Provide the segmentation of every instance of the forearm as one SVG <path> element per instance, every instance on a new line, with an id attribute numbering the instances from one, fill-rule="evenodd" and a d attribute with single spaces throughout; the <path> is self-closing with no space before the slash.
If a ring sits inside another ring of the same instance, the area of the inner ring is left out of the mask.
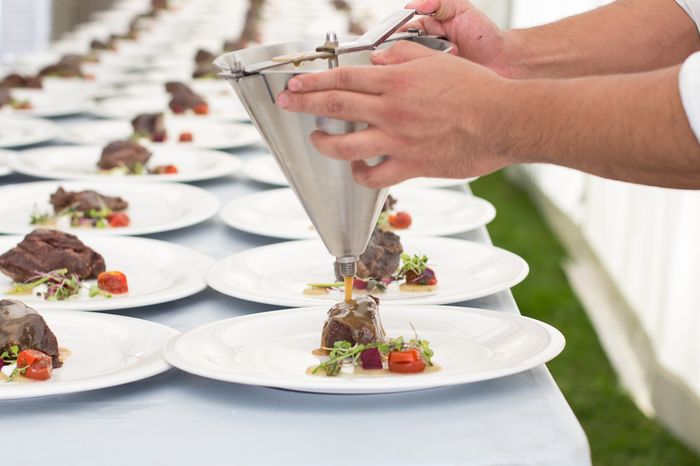
<path id="1" fill-rule="evenodd" d="M 590 12 L 568 18 L 552 24 L 526 29 L 506 31 L 508 45 L 503 58 L 509 65 L 506 73 L 514 78 L 559 78 L 647 71 L 679 64 L 692 53 L 700 49 L 700 35 L 694 22 L 674 0 L 619 0 L 613 3 Z"/>
<path id="2" fill-rule="evenodd" d="M 561 80 L 539 80 L 513 81 L 510 85 L 514 118 L 509 123 L 510 131 L 507 138 L 516 161 L 552 163 L 582 170 L 599 176 L 631 182 L 678 188 L 700 189 L 700 145 L 690 127 L 678 91 L 679 66 L 656 71 L 636 74 Z"/>

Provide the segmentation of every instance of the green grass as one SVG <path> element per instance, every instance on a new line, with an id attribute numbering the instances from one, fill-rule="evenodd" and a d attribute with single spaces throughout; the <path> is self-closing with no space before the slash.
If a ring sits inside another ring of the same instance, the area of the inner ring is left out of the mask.
<path id="1" fill-rule="evenodd" d="M 498 215 L 489 228 L 494 243 L 523 257 L 530 264 L 530 276 L 512 291 L 523 314 L 552 324 L 565 335 L 567 343 L 566 351 L 547 365 L 587 434 L 592 452 L 593 466 L 681 466 L 700 465 L 700 459 L 659 425 L 642 414 L 623 390 L 597 339 L 591 324 L 580 303 L 571 288 L 561 267 L 566 255 L 562 247 L 547 226 L 526 192 L 508 182 L 501 173 L 480 179 L 472 185 L 475 194 L 488 200 L 496 206 Z"/>

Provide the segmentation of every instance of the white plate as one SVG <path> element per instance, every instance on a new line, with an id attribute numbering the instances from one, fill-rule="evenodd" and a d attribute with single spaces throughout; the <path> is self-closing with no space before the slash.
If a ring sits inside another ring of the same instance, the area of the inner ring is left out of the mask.
<path id="1" fill-rule="evenodd" d="M 401 236 L 447 236 L 472 230 L 488 223 L 496 216 L 495 208 L 488 202 L 480 198 L 453 191 L 436 189 L 417 189 L 395 188 L 390 192 L 398 201 L 395 207 L 397 211 L 406 211 L 411 215 L 413 222 L 408 229 L 396 231 Z M 317 238 L 318 235 L 302 206 L 291 189 L 281 188 L 252 194 L 236 199 L 225 206 L 220 213 L 222 220 L 233 228 L 247 232 L 272 237 L 286 239 L 296 239 Z"/>
<path id="2" fill-rule="evenodd" d="M 288 182 L 281 171 L 272 155 L 263 155 L 249 158 L 243 163 L 242 173 L 248 178 L 257 182 L 277 186 L 289 186 Z"/>
<path id="3" fill-rule="evenodd" d="M 129 293 L 122 295 L 115 295 L 111 298 L 97 297 L 93 298 L 78 296 L 62 301 L 50 301 L 39 297 L 24 295 L 7 295 L 6 291 L 11 288 L 11 279 L 0 272 L 0 299 L 19 299 L 38 310 L 49 310 L 58 309 L 80 311 L 100 311 L 131 308 L 157 304 L 171 301 L 192 295 L 206 288 L 205 273 L 213 263 L 212 259 L 200 252 L 167 242 L 135 237 L 110 237 L 82 236 L 81 240 L 88 246 L 104 257 L 107 270 L 121 271 L 128 277 Z M 16 246 L 24 238 L 21 236 L 1 236 L 0 241 L 0 254 Z"/>
<path id="4" fill-rule="evenodd" d="M 342 291 L 335 290 L 324 296 L 310 296 L 302 293 L 308 283 L 326 283 L 335 281 L 332 258 L 320 240 L 301 240 L 275 244 L 247 250 L 220 260 L 207 274 L 207 282 L 211 287 L 224 294 L 251 301 L 284 306 L 304 306 L 335 303 L 342 300 Z M 408 237 L 401 240 L 405 252 L 409 254 L 425 254 L 437 274 L 439 288 L 433 292 L 402 292 L 395 283 L 390 285 L 385 292 L 376 295 L 386 302 L 421 304 L 449 304 L 475 299 L 506 290 L 522 281 L 528 273 L 528 265 L 522 258 L 505 250 L 464 240 L 448 238 L 424 238 Z"/>
<path id="5" fill-rule="evenodd" d="M 139 319 L 106 314 L 90 314 L 67 311 L 52 311 L 41 313 L 48 325 L 56 335 L 60 346 L 71 351 L 62 367 L 54 370 L 52 378 L 47 381 L 37 382 L 0 383 L 0 400 L 19 399 L 79 392 L 121 385 L 150 377 L 165 371 L 170 367 L 161 355 L 161 348 L 164 342 L 179 332 L 163 325 Z"/>
<path id="6" fill-rule="evenodd" d="M 194 147 L 206 149 L 220 149 L 237 148 L 263 142 L 258 132 L 252 125 L 241 123 L 227 122 L 188 116 L 180 116 L 168 115 L 165 119 L 167 138 L 166 143 L 155 143 L 142 140 L 141 143 L 156 146 L 171 146 Z M 66 125 L 63 139 L 76 144 L 105 144 L 115 140 L 130 138 L 133 132 L 132 124 L 126 120 L 94 120 L 75 123 Z M 190 132 L 193 137 L 193 142 L 183 143 L 179 142 L 179 135 L 183 132 Z"/>
<path id="7" fill-rule="evenodd" d="M 71 227 L 67 218 L 61 219 L 58 228 L 76 235 L 140 235 L 163 232 L 186 227 L 205 221 L 215 215 L 219 211 L 220 203 L 216 197 L 201 188 L 176 183 L 160 184 L 145 183 L 141 184 L 78 182 L 46 182 L 21 183 L 0 187 L 0 234 L 26 234 L 35 228 L 30 222 L 30 214 L 34 211 L 45 213 L 54 213 L 48 198 L 61 186 L 70 191 L 95 190 L 104 195 L 123 197 L 129 204 L 127 212 L 131 220 L 130 225 L 126 227 L 100 229 L 96 228 Z"/>
<path id="8" fill-rule="evenodd" d="M 382 322 L 388 337 L 413 336 L 412 323 L 421 338 L 428 340 L 435 353 L 434 361 L 440 370 L 421 374 L 388 374 L 384 376 L 342 376 L 332 377 L 306 374 L 307 369 L 318 364 L 319 359 L 311 353 L 319 344 L 322 326 L 327 314 L 328 307 L 294 309 L 254 314 L 211 323 L 175 337 L 166 343 L 163 353 L 166 360 L 179 369 L 201 376 L 223 381 L 309 392 L 340 394 L 361 394 L 403 392 L 483 381 L 503 377 L 532 369 L 556 357 L 563 349 L 565 341 L 561 333 L 547 324 L 518 315 L 479 309 L 442 306 L 399 306 L 382 304 L 380 308 Z"/>
<path id="9" fill-rule="evenodd" d="M 131 96 L 120 96 L 103 99 L 95 105 L 93 113 L 98 116 L 106 118 L 129 119 L 141 113 L 163 112 L 167 114 L 172 114 L 168 106 L 170 95 L 163 93 L 155 95 Z M 209 107 L 209 113 L 205 115 L 188 114 L 202 119 L 211 118 L 238 120 L 248 120 L 247 113 L 244 118 L 241 112 L 242 107 L 236 98 L 208 98 L 204 95 Z"/>
<path id="10" fill-rule="evenodd" d="M 98 181 L 143 182 L 161 181 L 170 182 L 186 182 L 210 179 L 231 175 L 237 171 L 241 164 L 240 159 L 236 156 L 216 151 L 176 146 L 161 146 L 149 147 L 153 154 L 148 164 L 149 167 L 171 164 L 177 165 L 179 172 L 175 174 L 151 175 L 138 175 L 100 174 L 96 165 L 102 152 L 103 146 L 59 146 L 38 148 L 21 152 L 16 156 L 11 158 L 11 167 L 17 172 L 36 177 L 54 179 L 72 179 Z"/>
<path id="11" fill-rule="evenodd" d="M 48 121 L 39 119 L 27 118 L 16 116 L 0 115 L 0 148 L 10 148 L 30 145 L 45 142 L 56 138 L 60 132 L 58 127 L 54 124 Z"/>
<path id="12" fill-rule="evenodd" d="M 287 180 L 278 166 L 272 155 L 266 155 L 251 158 L 245 162 L 242 171 L 249 179 L 258 182 L 278 186 L 288 186 L 289 184 Z M 417 178 L 405 181 L 396 186 L 411 188 L 446 188 L 459 186 L 463 186 L 468 183 L 475 181 L 478 177 L 463 179 L 429 178 Z"/>
<path id="13" fill-rule="evenodd" d="M 12 151 L 0 150 L 0 176 L 5 176 L 13 172 L 12 171 L 9 165 L 11 156 L 12 157 L 16 154 Z"/>
<path id="14" fill-rule="evenodd" d="M 8 114 L 13 114 L 26 116 L 47 118 L 71 115 L 87 112 L 92 108 L 93 104 L 86 94 L 74 93 L 69 94 L 30 89 L 20 89 L 11 91 L 14 99 L 28 101 L 31 105 L 31 109 L 21 110 L 17 110 L 9 109 Z"/>

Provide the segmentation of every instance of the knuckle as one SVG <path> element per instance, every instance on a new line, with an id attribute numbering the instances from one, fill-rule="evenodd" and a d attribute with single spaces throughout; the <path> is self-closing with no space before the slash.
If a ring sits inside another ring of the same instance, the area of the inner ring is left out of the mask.
<path id="1" fill-rule="evenodd" d="M 335 75 L 335 88 L 344 88 L 349 86 L 350 77 L 349 76 L 349 68 L 336 68 Z"/>
<path id="2" fill-rule="evenodd" d="M 344 109 L 344 105 L 341 99 L 339 94 L 336 92 L 329 92 L 326 98 L 325 103 L 325 108 L 328 113 L 332 115 L 336 115 L 341 113 Z"/>
<path id="3" fill-rule="evenodd" d="M 335 150 L 336 154 L 340 157 L 344 159 L 348 159 L 353 157 L 356 151 L 356 148 L 354 144 L 346 139 L 341 139 L 336 143 Z"/>

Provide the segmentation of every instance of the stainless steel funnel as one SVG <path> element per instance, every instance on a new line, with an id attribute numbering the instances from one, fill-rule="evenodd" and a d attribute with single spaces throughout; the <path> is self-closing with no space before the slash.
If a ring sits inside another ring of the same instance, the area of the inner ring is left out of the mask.
<path id="1" fill-rule="evenodd" d="M 339 45 L 353 45 L 334 54 L 334 46 L 338 47 L 338 42 L 330 32 L 324 45 L 321 41 L 302 41 L 255 47 L 230 53 L 217 58 L 214 63 L 233 87 L 306 211 L 328 250 L 337 260 L 341 275 L 354 277 L 356 263 L 366 247 L 387 195 L 387 189 L 377 190 L 359 186 L 353 178 L 350 163 L 331 159 L 320 154 L 310 142 L 309 136 L 312 131 L 320 129 L 332 134 L 340 134 L 363 130 L 367 125 L 361 122 L 349 122 L 286 111 L 276 105 L 275 100 L 291 78 L 300 74 L 327 71 L 330 66 L 348 66 L 371 65 L 370 52 L 377 44 L 358 46 L 366 36 L 384 42 L 389 34 L 378 34 L 374 31 L 375 36 L 368 35 Z M 413 32 L 401 36 L 440 50 L 448 50 L 451 46 L 448 42 Z M 410 18 L 414 13 L 404 11 L 389 29 L 393 31 Z M 380 157 L 368 163 L 373 164 L 382 162 Z"/>

